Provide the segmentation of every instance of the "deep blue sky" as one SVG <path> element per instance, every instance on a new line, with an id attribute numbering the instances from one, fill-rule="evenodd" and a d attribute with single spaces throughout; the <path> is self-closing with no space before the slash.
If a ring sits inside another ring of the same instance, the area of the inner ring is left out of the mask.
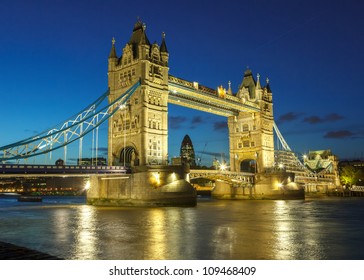
<path id="1" fill-rule="evenodd" d="M 298 153 L 305 153 L 311 150 L 329 149 L 340 158 L 364 158 L 363 82 L 364 72 L 364 31 L 363 2 L 354 0 L 338 1 L 287 0 L 269 1 L 201 1 L 197 0 L 175 1 L 103 1 L 37 1 L 3 0 L 0 4 L 0 93 L 1 99 L 0 146 L 12 143 L 51 127 L 82 109 L 107 89 L 107 59 L 111 44 L 111 38 L 115 36 L 118 56 L 130 37 L 137 16 L 147 25 L 147 34 L 150 41 L 160 43 L 162 31 L 166 33 L 166 41 L 170 56 L 170 74 L 214 88 L 220 85 L 226 86 L 231 80 L 233 92 L 237 91 L 247 66 L 264 80 L 268 76 L 273 93 L 275 118 L 281 131 L 291 148 Z M 169 156 L 178 155 L 181 142 L 185 134 L 189 134 L 198 153 L 207 164 L 213 159 L 208 153 L 228 153 L 228 136 L 224 118 L 171 105 L 169 109 Z M 105 135 L 99 146 L 106 148 Z M 90 148 L 85 148 L 83 155 L 90 154 Z"/>

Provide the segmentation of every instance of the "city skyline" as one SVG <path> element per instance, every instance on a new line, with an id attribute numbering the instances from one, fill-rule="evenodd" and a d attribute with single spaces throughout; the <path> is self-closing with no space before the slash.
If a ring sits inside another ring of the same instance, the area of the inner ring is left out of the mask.
<path id="1" fill-rule="evenodd" d="M 1 124 L 0 146 L 15 142 L 49 128 L 79 111 L 107 90 L 107 59 L 111 46 L 111 39 L 115 36 L 118 56 L 130 37 L 132 29 L 138 17 L 147 24 L 147 33 L 150 41 L 160 43 L 164 31 L 170 58 L 170 74 L 216 89 L 220 85 L 227 88 L 230 80 L 233 92 L 237 92 L 247 66 L 255 76 L 259 73 L 263 84 L 268 77 L 272 89 L 275 120 L 290 147 L 299 154 L 307 153 L 311 150 L 329 149 L 341 159 L 363 157 L 364 132 L 361 111 L 363 97 L 360 92 L 363 57 L 361 49 L 363 24 L 360 13 L 361 4 L 354 1 L 293 1 L 259 1 L 252 3 L 234 0 L 227 5 L 202 1 L 188 1 L 183 4 L 170 5 L 168 1 L 156 1 L 154 5 L 144 2 L 127 4 L 131 12 L 120 15 L 124 4 L 117 1 L 82 1 L 75 3 L 68 1 L 55 1 L 50 4 L 46 1 L 13 1 L 3 5 L 1 10 L 0 89 L 3 101 Z M 229 159 L 227 122 L 225 118 L 169 104 L 169 157 L 178 156 L 183 137 L 188 134 L 192 140 L 197 156 L 208 164 L 217 154 Z M 107 143 L 105 139 L 100 146 L 100 151 L 105 151 Z M 85 157 L 89 156 L 91 147 L 84 151 Z M 310 3 L 315 3 L 315 9 L 311 9 Z M 103 130 L 105 138 L 106 126 Z"/>

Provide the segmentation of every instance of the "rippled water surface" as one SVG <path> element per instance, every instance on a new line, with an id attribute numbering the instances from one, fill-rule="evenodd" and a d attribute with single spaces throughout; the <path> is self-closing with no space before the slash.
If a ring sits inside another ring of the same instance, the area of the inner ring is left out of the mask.
<path id="1" fill-rule="evenodd" d="M 0 240 L 42 251 L 66 259 L 141 259 L 252 259 L 364 259 L 364 198 L 335 198 L 293 201 L 236 201 L 201 199 L 196 207 L 183 208 L 179 207 L 155 208 L 116 208 L 98 207 L 85 205 L 84 198 L 53 198 L 44 198 L 43 203 L 21 203 L 11 198 L 0 198 Z"/>

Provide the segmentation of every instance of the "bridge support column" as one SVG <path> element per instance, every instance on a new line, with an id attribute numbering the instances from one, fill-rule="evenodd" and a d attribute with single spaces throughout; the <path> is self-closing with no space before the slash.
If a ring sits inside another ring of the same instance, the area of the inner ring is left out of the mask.
<path id="1" fill-rule="evenodd" d="M 305 199 L 305 194 L 304 189 L 297 185 L 294 181 L 294 173 L 278 172 L 273 172 L 271 173 L 263 173 L 257 174 L 256 178 L 255 187 L 256 192 L 255 194 L 255 198 L 260 199 L 281 199 L 285 200 L 292 199 Z"/>
<path id="2" fill-rule="evenodd" d="M 212 192 L 212 197 L 218 199 L 253 199 L 254 197 L 255 192 L 255 188 L 253 184 L 235 184 L 229 183 L 225 181 L 219 180 L 218 179 L 215 183 L 215 187 L 213 191 Z"/>
<path id="3" fill-rule="evenodd" d="M 87 194 L 87 203 L 91 205 L 102 206 L 192 206 L 196 206 L 196 192 L 190 183 L 186 181 L 186 172 L 179 166 L 145 166 L 136 168 L 132 174 L 106 176 L 92 175 L 90 179 L 90 188 Z"/>
<path id="4" fill-rule="evenodd" d="M 220 180 L 216 180 L 215 187 L 212 192 L 212 197 L 219 199 L 280 199 L 284 200 L 295 199 L 305 199 L 305 194 L 304 189 L 298 186 L 294 181 L 294 173 L 276 172 L 274 173 L 258 173 L 255 178 L 255 182 L 251 184 L 246 183 L 242 184 L 229 183 L 226 181 Z"/>

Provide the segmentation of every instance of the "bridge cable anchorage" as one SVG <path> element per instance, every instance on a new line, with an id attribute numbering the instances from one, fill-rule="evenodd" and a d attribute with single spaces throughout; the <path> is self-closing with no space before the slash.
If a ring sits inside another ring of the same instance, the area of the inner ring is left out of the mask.
<path id="1" fill-rule="evenodd" d="M 277 126 L 275 122 L 273 122 L 273 126 L 274 130 L 276 133 L 282 146 L 285 151 L 292 151 L 283 137 Z"/>
<path id="2" fill-rule="evenodd" d="M 324 175 L 322 174 L 330 173 L 330 169 L 332 168 L 332 163 L 325 167 L 324 169 L 317 173 L 312 170 L 304 163 L 299 160 L 298 156 L 294 153 L 293 152 L 283 137 L 283 136 L 279 130 L 275 122 L 273 122 L 273 127 L 275 132 L 284 151 L 291 153 L 293 158 L 290 161 L 291 166 L 292 164 L 298 167 L 307 174 L 313 176 Z"/>
<path id="3" fill-rule="evenodd" d="M 101 108 L 101 104 L 109 95 L 109 91 L 106 92 L 83 110 L 69 118 L 64 122 L 57 125 L 53 128 L 42 132 L 32 137 L 27 138 L 5 146 L 0 147 L 0 162 L 5 162 L 11 160 L 18 160 L 32 157 L 43 154 L 46 154 L 70 144 L 77 140 L 82 139 L 84 136 L 97 128 L 119 110 L 121 106 L 125 104 L 131 97 L 140 85 L 140 81 L 138 81 L 123 94 L 107 105 Z"/>

